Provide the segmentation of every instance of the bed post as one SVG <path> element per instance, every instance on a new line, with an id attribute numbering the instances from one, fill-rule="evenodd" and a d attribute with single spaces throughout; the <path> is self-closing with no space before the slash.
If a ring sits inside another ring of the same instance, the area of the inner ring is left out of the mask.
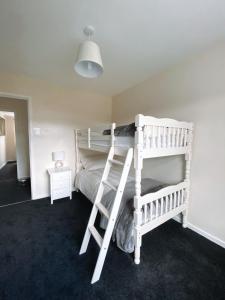
<path id="1" fill-rule="evenodd" d="M 111 146 L 114 147 L 115 145 L 115 136 L 114 131 L 116 127 L 116 123 L 112 123 L 111 128 Z"/>
<path id="2" fill-rule="evenodd" d="M 76 176 L 79 171 L 79 154 L 78 139 L 78 130 L 76 130 L 78 129 L 74 130 L 75 138 L 75 180 L 74 178 L 75 191 L 78 191 L 78 189 L 76 185 Z"/>
<path id="3" fill-rule="evenodd" d="M 143 117 L 142 115 L 137 115 L 135 119 L 136 132 L 135 133 L 135 146 L 134 157 L 135 179 L 135 186 L 134 207 L 135 208 L 134 215 L 134 237 L 135 247 L 134 260 L 135 264 L 139 264 L 140 262 L 140 249 L 142 241 L 142 237 L 141 235 L 140 228 L 142 220 L 141 203 L 140 199 L 141 197 L 141 175 L 143 164 L 143 127 L 142 123 Z"/>
<path id="4" fill-rule="evenodd" d="M 189 202 L 190 194 L 190 172 L 192 153 L 192 148 L 193 130 L 193 123 L 192 126 L 190 130 L 189 129 L 188 140 L 188 151 L 185 156 L 186 163 L 185 170 L 185 182 L 187 182 L 188 186 L 186 190 L 186 210 L 182 212 L 182 216 L 183 216 L 182 220 L 182 224 L 183 228 L 186 228 L 187 226 L 187 219 Z"/>

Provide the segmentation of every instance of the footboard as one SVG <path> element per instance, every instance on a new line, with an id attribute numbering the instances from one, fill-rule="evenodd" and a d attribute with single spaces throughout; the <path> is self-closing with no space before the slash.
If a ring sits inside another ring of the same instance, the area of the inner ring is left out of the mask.
<path id="1" fill-rule="evenodd" d="M 175 120 L 171 119 L 159 118 L 150 117 L 150 116 L 137 115 L 135 123 L 138 131 L 139 131 L 139 139 L 136 137 L 136 143 L 139 143 L 143 149 L 143 158 L 147 158 L 163 156 L 175 155 L 184 154 L 189 152 L 189 147 L 192 136 L 193 124 L 186 122 L 182 122 Z M 142 136 L 140 140 L 140 134 Z"/>
<path id="2" fill-rule="evenodd" d="M 148 232 L 155 228 L 161 224 L 174 217 L 186 209 L 186 197 L 188 186 L 188 182 L 181 182 L 179 184 L 163 188 L 157 192 L 144 195 L 139 199 L 142 210 L 142 223 L 139 229 L 139 234 L 143 235 Z"/>

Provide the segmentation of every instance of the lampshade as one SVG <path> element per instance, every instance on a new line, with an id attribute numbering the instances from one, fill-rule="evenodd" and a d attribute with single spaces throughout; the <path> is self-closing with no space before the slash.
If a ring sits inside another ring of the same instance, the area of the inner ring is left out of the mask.
<path id="1" fill-rule="evenodd" d="M 94 42 L 90 40 L 86 40 L 85 42 L 81 43 L 78 54 L 76 63 L 74 67 L 75 71 L 80 75 L 83 77 L 88 78 L 95 78 L 101 75 L 103 71 L 103 66 L 99 46 Z"/>
<path id="2" fill-rule="evenodd" d="M 55 161 L 63 161 L 65 158 L 65 152 L 63 151 L 55 151 L 57 152 L 52 152 L 52 160 Z"/>

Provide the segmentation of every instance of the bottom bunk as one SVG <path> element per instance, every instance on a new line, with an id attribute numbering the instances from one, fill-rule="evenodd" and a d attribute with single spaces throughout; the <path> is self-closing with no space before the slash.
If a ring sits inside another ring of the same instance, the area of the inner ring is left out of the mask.
<path id="1" fill-rule="evenodd" d="M 144 178 L 141 183 L 142 189 L 142 195 L 139 199 L 139 207 L 141 207 L 141 224 L 138 228 L 134 228 L 134 206 L 135 184 L 134 178 L 129 177 L 124 191 L 123 196 L 113 234 L 113 239 L 121 250 L 130 253 L 134 251 L 135 239 L 137 235 L 140 237 L 168 220 L 186 210 L 186 196 L 187 184 L 185 181 L 172 186 L 169 186 L 151 178 Z M 81 171 L 77 174 L 76 181 L 76 187 L 93 203 L 100 183 L 104 167 L 105 159 L 94 164 L 86 164 Z M 102 202 L 109 212 L 111 210 L 115 195 L 115 191 L 109 187 L 104 191 Z M 114 186 L 117 186 L 120 176 L 119 170 L 115 169 L 110 173 L 110 182 L 112 182 Z M 102 215 L 100 223 L 101 228 L 105 229 L 107 225 L 107 219 Z"/>

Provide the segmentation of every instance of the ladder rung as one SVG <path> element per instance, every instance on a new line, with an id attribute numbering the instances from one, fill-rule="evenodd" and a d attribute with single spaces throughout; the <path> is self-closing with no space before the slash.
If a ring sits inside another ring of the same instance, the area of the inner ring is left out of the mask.
<path id="1" fill-rule="evenodd" d="M 89 229 L 92 235 L 99 246 L 101 249 L 103 239 L 102 238 L 94 226 L 90 226 Z"/>
<path id="2" fill-rule="evenodd" d="M 106 185 L 115 191 L 117 191 L 117 188 L 110 183 L 106 180 L 102 182 L 105 186 Z"/>
<path id="3" fill-rule="evenodd" d="M 124 163 L 118 160 L 112 159 L 109 161 L 114 164 L 116 164 L 122 166 L 124 165 Z"/>
<path id="4" fill-rule="evenodd" d="M 108 211 L 105 207 L 101 202 L 97 203 L 96 205 L 101 212 L 102 213 L 103 213 L 106 218 L 109 219 L 110 215 Z"/>

